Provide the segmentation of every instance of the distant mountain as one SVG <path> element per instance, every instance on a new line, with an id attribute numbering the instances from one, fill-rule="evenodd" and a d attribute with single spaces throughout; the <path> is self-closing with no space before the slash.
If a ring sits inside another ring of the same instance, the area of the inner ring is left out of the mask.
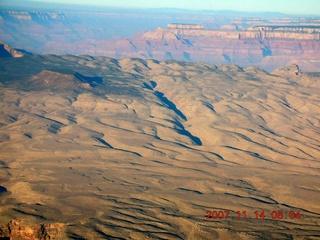
<path id="1" fill-rule="evenodd" d="M 237 20 L 234 24 L 222 26 L 220 30 L 209 30 L 194 24 L 169 24 L 167 28 L 159 28 L 154 31 L 149 31 L 143 34 L 140 38 L 133 39 L 129 42 L 134 50 L 131 50 L 123 44 L 122 56 L 134 56 L 133 51 L 140 57 L 152 58 L 160 60 L 164 60 L 169 58 L 179 60 L 195 62 L 200 61 L 216 64 L 237 64 L 243 67 L 253 65 L 261 67 L 269 71 L 273 70 L 284 65 L 289 65 L 295 63 L 299 64 L 302 70 L 310 72 L 319 70 L 320 64 L 320 26 L 317 22 L 306 23 L 302 20 L 295 20 L 293 23 L 288 20 L 278 20 L 274 22 L 265 22 L 261 19 L 250 19 L 246 18 Z M 121 52 L 115 49 L 114 57 L 121 56 Z M 247 21 L 254 26 L 245 29 L 242 25 L 247 26 Z"/>
<path id="2" fill-rule="evenodd" d="M 22 47 L 27 51 L 39 54 L 63 54 L 105 56 L 118 59 L 129 58 L 155 59 L 160 61 L 170 59 L 194 62 L 200 61 L 215 64 L 236 64 L 243 67 L 254 65 L 270 71 L 285 65 L 298 64 L 303 71 L 308 72 L 316 71 L 320 66 L 320 59 L 319 19 L 315 17 L 294 17 L 278 15 L 255 13 L 245 15 L 239 12 L 201 11 L 195 11 L 176 9 L 154 9 L 133 11 L 128 9 L 119 9 L 111 8 L 98 11 L 83 10 L 69 11 L 64 10 L 56 11 L 40 9 L 27 11 L 17 10 L 0 10 L 0 33 L 2 40 L 16 47 Z M 202 25 L 203 29 L 183 28 L 188 25 Z M 1 50 L 3 56 L 10 56 L 6 51 Z M 175 27 L 171 24 L 179 24 Z"/>

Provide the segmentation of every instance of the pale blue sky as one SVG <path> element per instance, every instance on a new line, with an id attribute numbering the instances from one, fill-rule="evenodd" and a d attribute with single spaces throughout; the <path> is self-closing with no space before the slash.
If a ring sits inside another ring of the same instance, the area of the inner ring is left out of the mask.
<path id="1" fill-rule="evenodd" d="M 237 11 L 262 12 L 279 12 L 291 14 L 307 14 L 320 15 L 320 0 L 32 0 L 34 1 L 43 2 L 64 3 L 75 4 L 98 5 L 116 7 L 139 8 L 177 8 L 199 10 L 232 10 Z M 27 2 L 31 0 L 0 0 L 0 6 L 2 2 Z"/>

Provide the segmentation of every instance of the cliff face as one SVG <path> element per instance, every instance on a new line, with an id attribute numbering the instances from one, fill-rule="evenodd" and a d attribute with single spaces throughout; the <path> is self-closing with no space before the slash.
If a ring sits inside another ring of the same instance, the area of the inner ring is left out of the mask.
<path id="1" fill-rule="evenodd" d="M 193 25 L 181 24 L 171 24 L 166 28 L 159 28 L 154 31 L 149 31 L 137 37 L 115 41 L 108 41 L 104 40 L 96 41 L 79 41 L 69 46 L 92 55 L 105 55 L 115 58 L 120 58 L 137 57 L 141 58 L 162 60 L 171 59 L 187 61 L 191 62 L 198 61 L 216 64 L 230 63 L 244 66 L 255 65 L 270 71 L 284 65 L 299 64 L 303 71 L 317 71 L 320 66 L 320 49 L 319 28 L 295 27 L 256 27 L 245 30 L 237 30 L 233 31 L 227 30 L 206 30 L 201 27 L 197 28 Z M 57 46 L 52 42 L 48 42 L 44 48 L 49 51 Z"/>
<path id="2" fill-rule="evenodd" d="M 293 61 L 298 61 L 304 70 L 309 71 L 317 70 L 319 63 L 317 60 L 320 56 L 320 28 L 314 27 L 275 27 L 252 27 L 247 30 L 235 31 L 176 28 L 169 27 L 165 29 L 158 29 L 155 31 L 150 31 L 143 34 L 142 38 L 150 43 L 153 47 L 152 55 L 156 58 L 162 60 L 163 54 L 159 51 L 161 48 L 167 53 L 166 57 L 170 56 L 175 59 L 190 61 L 202 61 L 212 63 L 232 63 L 244 66 L 249 65 L 253 65 L 263 66 L 270 71 L 276 67 L 267 64 L 281 56 L 284 64 L 289 64 Z M 171 42 L 166 36 L 175 36 L 170 38 Z M 313 67 L 309 60 L 313 61 Z M 307 60 L 309 64 L 304 64 Z"/>
<path id="3" fill-rule="evenodd" d="M 3 20 L 7 20 L 11 21 L 18 20 L 41 21 L 64 20 L 66 19 L 64 13 L 60 12 L 50 11 L 46 12 L 34 11 L 14 11 L 4 10 L 0 12 L 0 15 Z"/>
<path id="4" fill-rule="evenodd" d="M 178 29 L 176 28 L 181 29 L 204 29 L 204 26 L 201 24 L 184 24 L 174 23 L 172 24 L 168 24 L 168 28 L 173 29 Z"/>

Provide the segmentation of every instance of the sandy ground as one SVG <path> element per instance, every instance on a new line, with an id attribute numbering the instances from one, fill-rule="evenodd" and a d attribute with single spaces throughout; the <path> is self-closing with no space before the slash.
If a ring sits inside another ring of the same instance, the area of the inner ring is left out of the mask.
<path id="1" fill-rule="evenodd" d="M 236 66 L 180 63 L 172 61 L 162 62 L 125 59 L 118 62 L 116 67 L 122 71 L 140 76 L 141 80 L 131 79 L 140 95 L 116 94 L 97 95 L 84 91 L 78 94 L 46 90 L 36 91 L 24 91 L 3 86 L 0 90 L 0 185 L 8 190 L 0 196 L 0 224 L 7 224 L 11 219 L 20 220 L 27 226 L 42 223 L 64 223 L 65 236 L 75 239 L 290 239 L 320 239 L 320 101 L 319 88 L 320 78 L 304 74 L 297 76 L 289 71 L 282 76 L 270 74 L 253 67 L 241 69 Z M 112 64 L 84 59 L 80 64 L 103 69 Z M 224 213 L 222 219 L 206 219 L 208 211 Z M 282 211 L 283 219 L 272 218 L 272 211 Z M 290 220 L 290 211 L 295 213 Z"/>

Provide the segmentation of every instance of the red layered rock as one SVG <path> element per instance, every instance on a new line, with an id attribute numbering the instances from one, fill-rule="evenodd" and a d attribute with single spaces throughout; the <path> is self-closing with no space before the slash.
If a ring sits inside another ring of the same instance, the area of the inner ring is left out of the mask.
<path id="1" fill-rule="evenodd" d="M 216 64 L 219 63 L 232 63 L 244 66 L 251 65 L 263 66 L 270 71 L 276 67 L 267 65 L 271 58 L 283 57 L 281 64 L 290 64 L 293 59 L 300 64 L 305 71 L 311 71 L 316 70 L 319 66 L 320 62 L 317 62 L 320 56 L 320 32 L 319 28 L 305 27 L 274 27 L 264 27 L 263 26 L 250 28 L 244 31 L 232 31 L 208 30 L 191 28 L 175 28 L 169 27 L 166 29 L 158 29 L 154 31 L 147 32 L 141 37 L 154 47 L 153 52 L 149 54 L 160 60 L 163 60 L 164 55 L 159 53 L 159 48 L 168 53 L 166 57 L 171 57 L 175 59 L 191 61 L 202 61 Z M 304 60 L 310 63 L 310 60 L 316 60 L 311 64 L 304 64 Z"/>
<path id="2" fill-rule="evenodd" d="M 252 27 L 245 30 L 229 31 L 231 30 L 205 30 L 202 25 L 189 24 L 170 24 L 167 29 L 158 28 L 157 30 L 146 32 L 138 37 L 113 41 L 101 40 L 79 41 L 69 47 L 77 50 L 73 54 L 82 51 L 92 55 L 104 55 L 115 58 L 132 58 L 136 57 L 148 59 L 164 60 L 169 59 L 188 61 L 199 61 L 216 64 L 227 63 L 237 64 L 243 66 L 255 65 L 271 71 L 281 66 L 295 63 L 299 65 L 303 71 L 317 71 L 320 66 L 320 28 L 314 27 L 294 27 L 290 26 L 284 27 L 268 26 Z M 56 48 L 55 43 L 47 43 L 47 50 Z M 69 49 L 65 44 L 63 47 Z"/>

